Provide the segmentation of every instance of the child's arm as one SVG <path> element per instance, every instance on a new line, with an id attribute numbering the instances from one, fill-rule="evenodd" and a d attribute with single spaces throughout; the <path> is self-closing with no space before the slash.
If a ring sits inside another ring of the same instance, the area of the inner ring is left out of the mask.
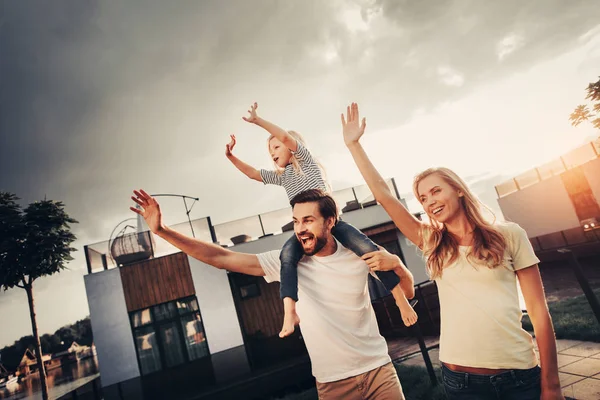
<path id="1" fill-rule="evenodd" d="M 257 115 L 256 110 L 258 108 L 258 104 L 255 102 L 248 111 L 249 115 L 248 117 L 242 117 L 246 122 L 253 123 L 261 127 L 282 142 L 287 148 L 293 152 L 297 151 L 297 142 L 287 131 L 280 127 L 272 123 L 261 118 Z"/>
<path id="2" fill-rule="evenodd" d="M 233 155 L 232 151 L 236 143 L 235 135 L 230 135 L 232 141 L 226 145 L 226 150 L 225 152 L 226 156 L 238 170 L 245 174 L 248 177 L 259 182 L 263 182 L 260 172 L 255 168 L 247 164 L 239 159 L 234 155 Z"/>

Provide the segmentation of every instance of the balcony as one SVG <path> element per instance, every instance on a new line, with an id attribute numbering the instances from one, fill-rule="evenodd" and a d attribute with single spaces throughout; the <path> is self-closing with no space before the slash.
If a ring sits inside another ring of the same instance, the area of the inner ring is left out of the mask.
<path id="1" fill-rule="evenodd" d="M 170 228 L 185 235 L 226 247 L 231 247 L 239 244 L 256 240 L 266 236 L 277 235 L 293 229 L 291 207 L 281 209 L 236 220 L 219 224 L 213 226 L 210 217 L 206 217 L 170 226 Z M 149 259 L 177 253 L 178 249 L 149 231 L 127 233 L 114 239 L 83 246 L 89 274 Z M 333 196 L 343 214 L 372 206 L 377 204 L 367 185 L 362 185 L 333 192 Z M 385 180 L 391 191 L 400 199 L 394 179 Z"/>
<path id="2" fill-rule="evenodd" d="M 556 159 L 545 164 L 527 171 L 507 181 L 500 184 L 495 187 L 499 199 L 503 197 L 537 183 L 548 178 L 559 175 L 563 172 L 581 165 L 600 157 L 600 138 L 577 148 Z"/>

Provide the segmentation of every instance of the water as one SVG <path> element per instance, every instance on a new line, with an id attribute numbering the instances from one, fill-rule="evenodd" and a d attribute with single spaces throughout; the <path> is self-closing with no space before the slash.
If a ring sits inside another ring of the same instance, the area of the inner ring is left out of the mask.
<path id="1" fill-rule="evenodd" d="M 53 399 L 63 395 L 75 389 L 92 376 L 98 375 L 98 367 L 96 356 L 80 360 L 80 361 L 57 367 L 47 371 L 47 382 L 49 390 L 49 397 Z M 0 389 L 0 399 L 6 400 L 29 399 L 41 399 L 41 393 L 39 375 L 36 373 L 29 376 L 20 383 L 11 385 L 7 388 Z"/>

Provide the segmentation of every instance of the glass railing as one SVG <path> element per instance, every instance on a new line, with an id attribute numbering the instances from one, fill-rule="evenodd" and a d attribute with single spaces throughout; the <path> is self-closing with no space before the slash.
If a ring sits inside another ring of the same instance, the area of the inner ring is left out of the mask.
<path id="1" fill-rule="evenodd" d="M 137 232 L 132 228 L 108 240 L 84 246 L 84 251 L 87 261 L 88 273 L 92 273 L 143 260 L 173 254 L 181 251 L 169 243 L 149 231 Z M 188 221 L 169 226 L 170 228 L 187 236 L 194 237 L 204 241 L 212 242 L 210 218 L 201 218 L 188 222 Z"/>
<path id="2" fill-rule="evenodd" d="M 537 168 L 541 179 L 545 179 L 549 178 L 553 176 L 559 175 L 566 170 L 565 166 L 559 158 L 543 165 Z"/>
<path id="3" fill-rule="evenodd" d="M 539 175 L 537 169 L 533 169 L 525 172 L 515 177 L 515 180 L 519 188 L 522 189 L 526 187 L 530 186 L 540 181 L 541 180 Z"/>
<path id="4" fill-rule="evenodd" d="M 214 226 L 218 244 L 230 246 L 257 239 L 264 234 L 261 225 L 259 215 L 245 218 L 220 224 Z"/>
<path id="5" fill-rule="evenodd" d="M 290 207 L 285 208 L 237 220 L 215 225 L 214 228 L 218 244 L 225 246 L 230 246 L 255 240 L 261 237 L 268 235 L 279 234 L 285 231 L 293 229 L 292 222 L 292 211 Z M 376 204 L 373 194 L 369 190 L 367 185 L 363 185 L 335 191 L 332 194 L 342 213 L 351 211 L 367 207 Z M 393 178 L 386 181 L 392 193 L 396 194 L 395 184 Z"/>
<path id="6" fill-rule="evenodd" d="M 213 242 L 225 247 L 255 240 L 265 236 L 278 234 L 293 229 L 292 220 L 292 211 L 290 207 L 219 224 L 212 226 L 209 217 L 185 222 L 170 226 L 170 228 L 187 236 L 194 237 L 204 241 Z M 140 261 L 145 255 L 133 248 L 137 244 L 141 245 L 149 240 L 152 244 L 152 257 L 158 257 L 176 253 L 178 249 L 162 239 L 147 231 L 143 233 L 148 237 L 141 236 L 131 227 L 129 232 L 122 233 L 119 237 L 128 239 L 121 239 L 123 245 L 131 248 L 130 252 L 137 254 L 131 258 Z M 367 185 L 362 185 L 332 192 L 332 195 L 343 213 L 371 206 L 376 204 L 374 197 Z M 125 264 L 116 259 L 109 247 L 115 239 L 109 240 L 85 246 L 89 273 L 116 267 Z M 393 194 L 397 196 L 394 179 L 385 180 Z M 210 232 L 214 230 L 214 237 Z M 126 256 L 122 260 L 129 260 Z"/>
<path id="7" fill-rule="evenodd" d="M 507 181 L 495 186 L 499 198 L 510 194 L 541 181 L 560 174 L 568 169 L 571 169 L 584 164 L 599 157 L 600 155 L 600 137 L 598 139 L 585 145 L 579 147 L 554 160 L 534 169 L 525 172 Z"/>

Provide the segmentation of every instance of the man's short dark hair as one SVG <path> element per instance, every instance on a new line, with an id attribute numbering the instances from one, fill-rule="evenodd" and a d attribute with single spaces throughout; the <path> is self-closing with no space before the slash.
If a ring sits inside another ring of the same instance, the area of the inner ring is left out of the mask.
<path id="1" fill-rule="evenodd" d="M 333 218 L 337 224 L 338 218 L 338 209 L 335 200 L 327 193 L 320 189 L 311 189 L 298 194 L 290 201 L 290 205 L 293 207 L 297 204 L 310 203 L 314 202 L 318 203 L 319 211 L 326 221 L 329 218 Z"/>

